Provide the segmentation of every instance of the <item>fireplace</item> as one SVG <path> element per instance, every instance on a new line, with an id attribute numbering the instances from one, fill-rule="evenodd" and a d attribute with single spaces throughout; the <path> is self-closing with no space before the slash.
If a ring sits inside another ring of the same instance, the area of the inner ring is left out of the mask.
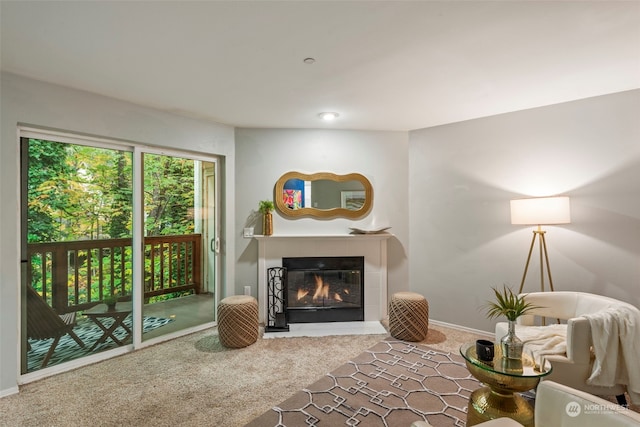
<path id="1" fill-rule="evenodd" d="M 310 323 L 360 321 L 364 321 L 364 256 L 353 256 L 351 257 L 296 257 L 282 258 L 282 266 L 286 268 L 287 274 L 287 314 L 289 323 Z"/>
<path id="2" fill-rule="evenodd" d="M 365 268 L 363 279 L 366 284 L 364 288 L 364 322 L 378 322 L 387 316 L 388 303 L 387 294 L 387 241 L 393 235 L 386 233 L 379 234 L 345 234 L 323 235 L 305 234 L 289 235 L 253 236 L 258 242 L 258 287 L 259 321 L 266 324 L 268 320 L 267 312 L 269 308 L 268 299 L 268 268 L 283 267 L 282 260 L 286 257 L 320 257 L 338 254 L 345 257 L 354 256 L 364 256 Z"/>

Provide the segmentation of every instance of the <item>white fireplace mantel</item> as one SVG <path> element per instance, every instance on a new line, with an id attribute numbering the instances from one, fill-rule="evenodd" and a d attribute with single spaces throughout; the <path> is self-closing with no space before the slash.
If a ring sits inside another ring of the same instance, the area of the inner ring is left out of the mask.
<path id="1" fill-rule="evenodd" d="M 379 321 L 386 317 L 387 313 L 387 240 L 393 235 L 387 232 L 378 234 L 349 234 L 327 235 L 287 235 L 253 236 L 258 242 L 258 292 L 259 314 L 260 321 L 264 323 L 267 303 L 267 282 L 266 273 L 268 268 L 275 267 L 282 267 L 282 257 L 365 256 L 364 290 L 365 294 L 364 321 Z"/>

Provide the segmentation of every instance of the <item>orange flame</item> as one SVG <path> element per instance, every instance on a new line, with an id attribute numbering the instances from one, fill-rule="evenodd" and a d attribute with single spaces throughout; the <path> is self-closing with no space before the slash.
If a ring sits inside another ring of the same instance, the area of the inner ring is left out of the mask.
<path id="1" fill-rule="evenodd" d="M 328 299 L 329 293 L 329 285 L 324 283 L 321 277 L 317 275 L 314 275 L 314 276 L 316 283 L 316 289 L 313 298 L 314 301 L 320 299 Z"/>
<path id="2" fill-rule="evenodd" d="M 297 299 L 298 301 L 305 297 L 308 293 L 308 291 L 304 290 L 299 288 L 297 291 Z"/>

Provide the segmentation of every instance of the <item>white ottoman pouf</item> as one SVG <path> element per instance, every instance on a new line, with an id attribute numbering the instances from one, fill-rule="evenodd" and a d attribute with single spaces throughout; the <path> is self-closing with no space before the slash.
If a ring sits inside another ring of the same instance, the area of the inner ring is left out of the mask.
<path id="1" fill-rule="evenodd" d="M 242 348 L 257 342 L 259 328 L 258 323 L 258 308 L 257 301 L 254 297 L 245 295 L 238 295 L 224 298 L 218 305 L 218 331 L 220 342 L 223 346 L 230 348 Z"/>
<path id="2" fill-rule="evenodd" d="M 424 340 L 428 332 L 428 303 L 424 296 L 413 292 L 398 292 L 393 295 L 389 305 L 389 331 L 392 337 L 402 340 L 415 342 Z"/>

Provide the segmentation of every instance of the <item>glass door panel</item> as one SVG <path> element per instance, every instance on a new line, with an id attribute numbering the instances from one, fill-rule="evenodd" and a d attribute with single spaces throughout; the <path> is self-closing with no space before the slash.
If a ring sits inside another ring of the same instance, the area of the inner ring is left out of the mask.
<path id="1" fill-rule="evenodd" d="M 207 184 L 207 178 L 215 169 L 215 163 L 171 155 L 143 152 L 142 156 L 144 251 L 142 341 L 213 322 L 215 303 L 215 275 L 210 272 L 211 266 L 215 265 L 215 248 L 215 237 L 210 236 L 215 228 L 215 210 L 211 200 L 214 194 Z"/>
<path id="2" fill-rule="evenodd" d="M 131 343 L 132 247 L 132 152 L 123 149 L 105 148 L 33 138 L 21 138 L 22 162 L 21 172 L 22 180 L 22 273 L 21 277 L 22 307 L 21 373 L 25 374 L 126 344 Z M 105 305 L 112 300 L 116 302 L 116 308 Z"/>

